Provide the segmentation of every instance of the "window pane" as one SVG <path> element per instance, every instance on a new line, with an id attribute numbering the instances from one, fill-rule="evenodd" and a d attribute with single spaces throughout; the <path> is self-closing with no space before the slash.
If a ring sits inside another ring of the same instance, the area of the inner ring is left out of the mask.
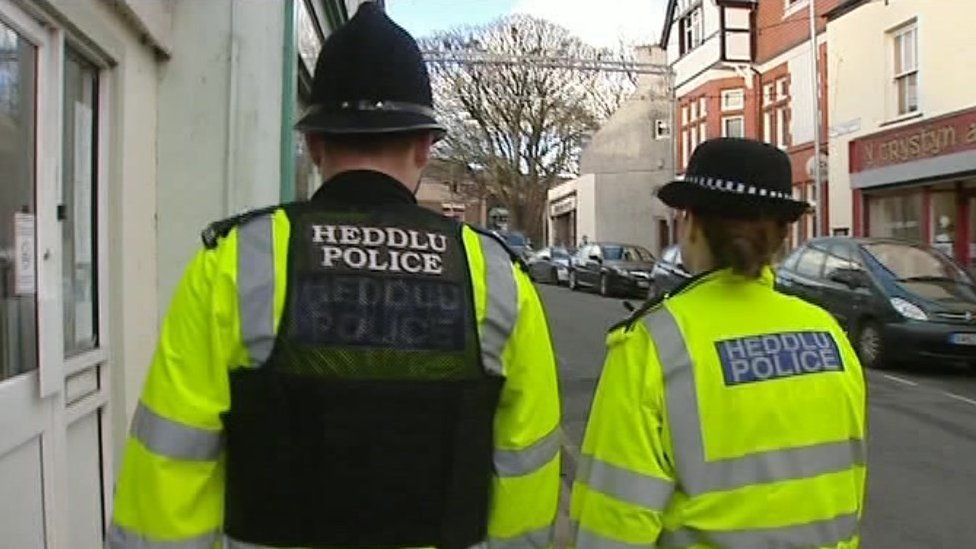
<path id="1" fill-rule="evenodd" d="M 904 70 L 916 70 L 916 42 L 917 31 L 913 29 L 905 33 L 904 38 Z"/>
<path id="2" fill-rule="evenodd" d="M 741 117 L 732 117 L 723 119 L 723 129 L 725 137 L 744 137 L 743 118 Z"/>
<path id="3" fill-rule="evenodd" d="M 64 306 L 64 350 L 68 356 L 97 346 L 96 271 L 94 267 L 97 253 L 95 223 L 97 107 L 97 69 L 70 49 L 66 52 L 64 77 L 63 176 L 63 200 L 67 215 L 62 227 L 63 249 L 62 273 Z"/>
<path id="4" fill-rule="evenodd" d="M 819 250 L 814 248 L 808 248 L 800 258 L 796 266 L 796 270 L 799 274 L 810 277 L 816 278 L 820 277 L 822 268 L 826 254 Z"/>
<path id="5" fill-rule="evenodd" d="M 894 68 L 896 76 L 904 71 L 904 35 L 896 35 L 894 39 Z"/>
<path id="6" fill-rule="evenodd" d="M 870 236 L 875 237 L 892 238 L 920 242 L 922 232 L 920 222 L 922 197 L 920 192 L 905 195 L 883 196 L 870 196 L 868 205 Z"/>
<path id="7" fill-rule="evenodd" d="M 700 114 L 702 117 L 706 116 L 707 112 L 707 100 L 705 97 L 701 97 L 700 99 L 699 97 L 699 110 Z"/>
<path id="8" fill-rule="evenodd" d="M 692 102 L 690 106 L 690 120 L 696 120 L 698 117 L 697 106 L 697 102 Z"/>
<path id="9" fill-rule="evenodd" d="M 35 229 L 35 172 L 36 48 L 20 37 L 14 30 L 0 22 L 0 144 L 0 171 L 3 183 L 0 187 L 0 269 L 2 273 L 2 301 L 0 305 L 0 380 L 37 368 L 36 282 Z"/>
<path id="10" fill-rule="evenodd" d="M 707 140 L 707 134 L 706 123 L 702 122 L 699 126 L 699 142 L 703 142 Z"/>

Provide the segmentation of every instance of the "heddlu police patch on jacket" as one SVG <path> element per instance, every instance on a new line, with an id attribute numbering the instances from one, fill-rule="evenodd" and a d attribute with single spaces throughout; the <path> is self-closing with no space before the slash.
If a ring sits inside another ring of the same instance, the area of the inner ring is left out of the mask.
<path id="1" fill-rule="evenodd" d="M 378 216 L 330 213 L 304 215 L 298 225 L 300 277 L 292 301 L 294 338 L 302 344 L 446 351 L 459 351 L 465 348 L 466 322 L 469 312 L 467 295 L 461 284 L 467 283 L 460 240 L 442 224 L 425 224 L 421 220 L 414 226 L 387 224 Z"/>
<path id="2" fill-rule="evenodd" d="M 757 335 L 721 341 L 716 343 L 723 372 L 725 384 L 729 386 L 760 381 L 764 381 L 801 375 L 837 371 L 842 371 L 844 367 L 838 346 L 830 332 L 791 332 Z"/>

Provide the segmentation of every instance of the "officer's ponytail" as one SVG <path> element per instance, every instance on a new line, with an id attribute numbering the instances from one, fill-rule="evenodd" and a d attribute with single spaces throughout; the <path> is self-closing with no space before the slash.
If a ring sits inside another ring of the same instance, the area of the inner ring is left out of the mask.
<path id="1" fill-rule="evenodd" d="M 751 278 L 759 277 L 764 267 L 771 265 L 781 249 L 787 234 L 788 223 L 773 219 L 762 219 L 754 220 L 725 218 L 697 215 L 697 219 L 707 242 L 716 268 L 730 268 L 737 274 Z"/>

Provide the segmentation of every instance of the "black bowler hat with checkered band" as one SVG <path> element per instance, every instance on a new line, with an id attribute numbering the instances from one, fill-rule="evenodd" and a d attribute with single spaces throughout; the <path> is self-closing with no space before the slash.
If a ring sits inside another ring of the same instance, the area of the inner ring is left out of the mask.
<path id="1" fill-rule="evenodd" d="M 792 170 L 789 156 L 778 148 L 758 141 L 738 138 L 720 138 L 707 141 L 696 148 L 689 161 L 683 180 L 671 182 L 660 189 L 657 196 L 668 206 L 678 209 L 732 218 L 772 218 L 792 222 L 810 210 L 810 203 L 792 198 Z"/>
<path id="2" fill-rule="evenodd" d="M 386 134 L 431 130 L 438 137 L 442 137 L 447 130 L 436 120 L 428 71 L 417 43 L 409 33 L 395 23 L 373 2 L 366 2 L 360 6 L 355 16 L 327 39 L 317 60 L 311 94 L 311 106 L 303 113 L 296 126 L 298 131 L 329 134 Z"/>

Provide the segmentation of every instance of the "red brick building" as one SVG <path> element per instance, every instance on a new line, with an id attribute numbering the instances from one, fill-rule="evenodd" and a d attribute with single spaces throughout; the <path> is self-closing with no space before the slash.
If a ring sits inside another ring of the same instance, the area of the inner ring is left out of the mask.
<path id="1" fill-rule="evenodd" d="M 670 0 L 661 40 L 675 77 L 676 107 L 674 129 L 676 167 L 680 174 L 695 146 L 706 139 L 721 136 L 737 136 L 762 140 L 778 146 L 790 154 L 793 164 L 794 195 L 817 203 L 823 206 L 821 234 L 826 234 L 828 225 L 826 156 L 822 153 L 822 197 L 815 196 L 813 156 L 816 124 L 820 126 L 821 151 L 827 151 L 827 94 L 826 23 L 823 15 L 844 0 Z M 816 116 L 810 37 L 809 4 L 815 1 L 819 70 L 820 116 Z M 795 244 L 814 235 L 814 216 L 808 217 L 796 227 L 793 238 Z"/>

